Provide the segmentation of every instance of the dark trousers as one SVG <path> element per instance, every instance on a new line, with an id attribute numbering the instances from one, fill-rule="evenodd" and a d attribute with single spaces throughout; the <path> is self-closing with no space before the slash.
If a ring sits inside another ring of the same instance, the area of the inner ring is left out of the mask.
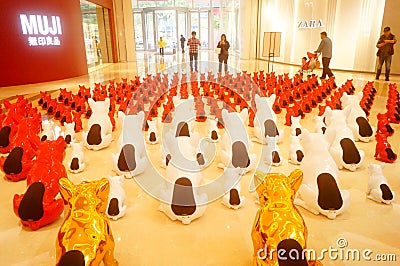
<path id="1" fill-rule="evenodd" d="M 193 70 L 193 60 L 194 62 L 194 67 L 195 71 L 198 71 L 198 53 L 191 53 L 189 54 L 190 62 L 190 68 L 192 72 Z"/>
<path id="2" fill-rule="evenodd" d="M 228 60 L 228 56 L 221 56 L 220 54 L 219 59 L 219 72 L 222 72 L 222 64 L 224 64 L 225 73 L 228 69 L 227 60 Z"/>
<path id="3" fill-rule="evenodd" d="M 331 58 L 323 57 L 322 56 L 322 60 L 323 70 L 321 78 L 326 78 L 326 76 L 327 74 L 329 78 L 333 76 L 333 74 L 330 68 L 329 67 L 330 62 Z"/>
<path id="4" fill-rule="evenodd" d="M 160 48 L 160 54 L 163 55 L 164 55 L 164 48 Z"/>
<path id="5" fill-rule="evenodd" d="M 185 49 L 184 45 L 181 46 L 182 50 L 182 53 L 185 53 Z"/>
<path id="6" fill-rule="evenodd" d="M 389 78 L 390 72 L 391 63 L 392 59 L 392 55 L 387 56 L 379 55 L 378 58 L 378 63 L 376 77 L 378 80 L 381 73 L 383 64 L 385 61 L 385 74 L 386 78 Z"/>

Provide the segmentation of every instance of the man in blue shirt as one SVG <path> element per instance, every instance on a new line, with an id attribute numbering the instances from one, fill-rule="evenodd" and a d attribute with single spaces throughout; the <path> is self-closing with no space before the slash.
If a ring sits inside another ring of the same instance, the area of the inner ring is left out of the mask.
<path id="1" fill-rule="evenodd" d="M 327 33 L 326 32 L 322 32 L 320 33 L 321 37 L 321 41 L 319 45 L 319 46 L 315 52 L 317 53 L 321 53 L 322 55 L 322 59 L 323 71 L 322 75 L 319 79 L 325 79 L 327 74 L 329 78 L 333 76 L 334 76 L 330 68 L 329 67 L 330 61 L 332 57 L 332 43 L 331 39 L 327 37 Z"/>

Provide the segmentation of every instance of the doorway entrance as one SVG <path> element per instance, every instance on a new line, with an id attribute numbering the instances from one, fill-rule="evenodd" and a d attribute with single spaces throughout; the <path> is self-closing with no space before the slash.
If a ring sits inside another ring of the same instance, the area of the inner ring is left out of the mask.
<path id="1" fill-rule="evenodd" d="M 80 4 L 82 16 L 82 21 L 85 45 L 87 64 L 89 68 L 100 64 L 105 63 L 113 62 L 112 39 L 111 40 L 110 18 L 109 9 L 108 9 L 85 0 L 80 0 Z"/>
<path id="2" fill-rule="evenodd" d="M 212 34 L 210 34 L 211 17 L 210 14 L 211 10 L 207 9 L 203 9 L 191 10 L 187 8 L 175 8 L 162 7 L 158 8 L 152 8 L 134 9 L 133 16 L 134 19 L 135 41 L 136 50 L 151 51 L 156 51 L 158 48 L 158 41 L 161 36 L 166 43 L 165 53 L 175 53 L 180 47 L 180 35 L 183 35 L 187 40 L 191 35 L 191 31 L 196 31 L 201 43 L 200 49 L 210 49 Z"/>

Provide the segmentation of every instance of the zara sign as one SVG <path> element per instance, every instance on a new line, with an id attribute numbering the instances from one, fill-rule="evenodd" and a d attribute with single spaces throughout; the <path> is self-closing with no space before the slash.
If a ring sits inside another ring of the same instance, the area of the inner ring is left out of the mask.
<path id="1" fill-rule="evenodd" d="M 20 14 L 20 21 L 22 30 L 22 34 L 28 36 L 27 41 L 29 46 L 57 46 L 61 45 L 59 36 L 62 35 L 61 21 L 59 16 L 30 15 Z"/>
<path id="2" fill-rule="evenodd" d="M 298 29 L 309 29 L 320 28 L 324 27 L 322 20 L 323 19 L 320 19 L 316 20 L 309 20 L 299 21 L 298 24 Z"/>

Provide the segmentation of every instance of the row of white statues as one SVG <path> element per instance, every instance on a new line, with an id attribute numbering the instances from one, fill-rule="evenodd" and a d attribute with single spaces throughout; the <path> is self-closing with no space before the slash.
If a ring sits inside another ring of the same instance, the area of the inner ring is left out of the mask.
<path id="1" fill-rule="evenodd" d="M 202 183 L 203 178 L 201 169 L 209 163 L 204 152 L 199 133 L 194 130 L 195 111 L 193 98 L 182 100 L 174 96 L 175 112 L 168 131 L 163 132 L 161 141 L 157 127 L 159 120 L 147 121 L 149 129 L 145 137 L 142 130 L 145 120 L 144 111 L 134 115 L 117 114 L 123 129 L 117 142 L 117 152 L 112 154 L 113 169 L 119 177 L 110 177 L 111 189 L 107 214 L 114 219 L 122 217 L 126 213 L 125 196 L 122 186 L 122 176 L 129 178 L 137 176 L 144 172 L 148 165 L 145 142 L 153 144 L 162 143 L 162 153 L 161 166 L 166 168 L 166 183 L 160 191 L 161 203 L 159 209 L 172 219 L 187 224 L 204 214 L 207 204 L 208 198 L 206 193 L 199 193 L 198 188 Z M 357 170 L 363 162 L 366 153 L 356 147 L 355 141 L 370 141 L 369 133 L 374 132 L 359 104 L 362 93 L 353 96 L 345 95 L 341 98 L 344 110 L 332 110 L 327 106 L 324 115 L 314 117 L 316 134 L 302 128 L 299 117 L 292 117 L 289 162 L 300 166 L 304 174 L 304 178 L 296 197 L 295 203 L 315 214 L 322 214 L 333 220 L 348 208 L 350 201 L 350 192 L 341 189 L 338 181 L 339 169 Z M 240 112 L 229 112 L 223 109 L 222 114 L 225 130 L 221 136 L 215 120 L 208 120 L 209 143 L 220 142 L 218 167 L 222 169 L 228 178 L 224 188 L 225 194 L 222 198 L 222 203 L 230 208 L 237 209 L 243 205 L 245 199 L 240 192 L 240 175 L 253 170 L 257 167 L 257 155 L 250 152 L 246 124 L 248 110 L 244 109 Z M 112 140 L 112 127 L 108 112 L 110 104 L 109 100 L 95 102 L 89 98 L 89 104 L 93 112 L 88 122 L 87 130 L 82 133 L 83 143 L 75 143 L 75 134 L 67 128 L 71 141 L 72 152 L 69 170 L 74 173 L 82 171 L 85 167 L 83 145 L 88 149 L 98 150 L 109 146 Z M 263 147 L 260 162 L 267 165 L 278 166 L 284 161 L 277 144 L 283 141 L 284 131 L 278 128 L 276 116 L 271 107 L 276 95 L 269 97 L 255 96 L 256 110 L 253 141 L 261 143 Z M 371 164 L 369 168 L 371 176 L 367 191 L 368 199 L 388 204 L 394 199 L 394 193 L 390 189 L 387 181 L 382 172 L 383 165 Z M 52 131 L 47 127 L 46 132 Z"/>

